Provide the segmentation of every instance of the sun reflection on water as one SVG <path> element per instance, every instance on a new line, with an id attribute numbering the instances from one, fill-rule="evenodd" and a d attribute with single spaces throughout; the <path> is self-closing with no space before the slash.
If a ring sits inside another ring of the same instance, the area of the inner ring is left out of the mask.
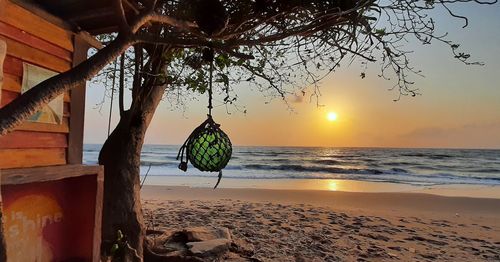
<path id="1" fill-rule="evenodd" d="M 328 184 L 328 190 L 331 191 L 337 191 L 338 189 L 338 187 L 337 182 L 332 180 L 333 181 L 329 181 Z"/>

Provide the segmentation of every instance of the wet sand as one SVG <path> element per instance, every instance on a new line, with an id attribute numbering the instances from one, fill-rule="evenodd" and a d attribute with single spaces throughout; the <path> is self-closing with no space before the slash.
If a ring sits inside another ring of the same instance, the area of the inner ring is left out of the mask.
<path id="1" fill-rule="evenodd" d="M 377 193 L 381 192 L 408 193 L 427 193 L 448 196 L 463 196 L 485 198 L 500 198 L 500 185 L 475 185 L 461 184 L 439 185 L 416 185 L 401 183 L 378 182 L 334 179 L 245 179 L 223 178 L 217 188 L 246 188 L 265 189 L 331 191 L 356 192 L 370 192 Z M 176 186 L 185 186 L 197 188 L 210 188 L 214 186 L 216 181 L 216 175 L 212 177 L 180 176 L 149 176 L 145 181 L 145 185 Z"/>
<path id="2" fill-rule="evenodd" d="M 420 193 L 379 193 L 335 192 L 312 190 L 229 189 L 225 188 L 215 190 L 204 188 L 145 186 L 142 194 L 148 229 L 171 230 L 181 229 L 190 226 L 204 226 L 227 227 L 232 231 L 234 241 L 252 257 L 264 261 L 500 261 L 500 199 L 440 196 Z"/>

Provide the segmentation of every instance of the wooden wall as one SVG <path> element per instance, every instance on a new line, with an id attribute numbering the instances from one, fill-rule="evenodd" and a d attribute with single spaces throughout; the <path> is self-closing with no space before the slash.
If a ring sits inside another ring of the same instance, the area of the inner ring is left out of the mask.
<path id="1" fill-rule="evenodd" d="M 23 72 L 23 61 L 58 72 L 64 72 L 71 68 L 76 60 L 75 53 L 82 57 L 82 51 L 74 48 L 75 37 L 73 33 L 51 23 L 25 9 L 6 0 L 0 0 L 0 38 L 7 43 L 7 54 L 4 64 L 4 82 L 1 92 L 0 108 L 20 95 Z M 58 165 L 62 165 L 71 162 L 75 163 L 79 160 L 68 161 L 68 149 L 68 145 L 74 143 L 69 141 L 70 134 L 71 111 L 77 111 L 77 116 L 71 124 L 76 127 L 71 132 L 76 132 L 77 139 L 83 139 L 83 109 L 84 93 L 78 92 L 79 97 L 71 97 L 70 93 L 64 94 L 64 117 L 62 125 L 26 122 L 19 127 L 14 132 L 0 138 L 0 169 Z M 81 162 L 81 140 L 72 151 L 79 152 Z M 74 101 L 78 108 L 71 105 Z"/>

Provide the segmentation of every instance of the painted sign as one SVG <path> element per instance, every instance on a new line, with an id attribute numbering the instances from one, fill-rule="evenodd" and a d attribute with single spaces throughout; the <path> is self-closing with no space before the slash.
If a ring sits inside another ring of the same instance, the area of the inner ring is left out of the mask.
<path id="1" fill-rule="evenodd" d="M 3 185 L 1 193 L 3 200 L 4 232 L 7 245 L 7 256 L 10 261 L 92 261 L 94 232 L 96 197 L 97 187 L 96 176 L 89 175 L 52 181 L 12 185 Z"/>
<path id="2" fill-rule="evenodd" d="M 56 124 L 61 124 L 63 119 L 63 99 L 64 95 L 60 95 L 50 102 L 44 107 L 39 111 L 29 118 L 28 121 L 33 122 Z M 52 71 L 33 65 L 27 63 L 23 63 L 23 79 L 22 84 L 21 93 L 24 93 L 41 82 L 59 73 Z"/>

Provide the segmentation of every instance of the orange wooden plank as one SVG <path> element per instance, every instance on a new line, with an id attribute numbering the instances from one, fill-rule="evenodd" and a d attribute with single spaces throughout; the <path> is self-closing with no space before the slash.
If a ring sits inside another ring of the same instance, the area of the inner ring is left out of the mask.
<path id="1" fill-rule="evenodd" d="M 63 116 L 65 117 L 69 117 L 70 115 L 70 104 L 65 102 L 64 104 L 63 102 Z"/>
<path id="2" fill-rule="evenodd" d="M 9 168 L 15 168 L 34 167 L 41 166 L 62 165 L 66 164 L 66 148 L 51 148 L 49 149 L 4 149 L 0 150 L 0 169 Z"/>
<path id="3" fill-rule="evenodd" d="M 8 55 L 7 55 L 4 61 L 4 73 L 7 73 L 15 76 L 22 77 L 23 73 L 23 69 L 22 60 L 19 59 L 15 57 Z"/>
<path id="4" fill-rule="evenodd" d="M 67 31 L 53 24 L 23 8 L 6 0 L 2 0 L 0 3 L 0 21 L 27 32 L 35 36 L 45 40 L 72 52 L 73 50 L 72 32 Z"/>
<path id="5" fill-rule="evenodd" d="M 67 134 L 61 133 L 29 132 L 31 131 L 16 131 L 0 137 L 0 149 L 10 149 L 33 148 L 67 148 Z"/>
<path id="6" fill-rule="evenodd" d="M 6 42 L 7 46 L 7 54 L 11 56 L 15 57 L 27 62 L 47 68 L 47 69 L 59 72 L 65 72 L 71 68 L 71 63 L 62 59 L 56 57 L 52 55 L 36 49 L 24 44 L 2 36 L 0 36 L 0 39 L 2 39 Z"/>
<path id="7" fill-rule="evenodd" d="M 21 92 L 21 78 L 7 73 L 5 73 L 4 76 L 4 81 L 2 89 L 5 90 L 14 92 L 19 93 Z M 70 98 L 69 91 L 64 94 L 64 102 L 70 102 Z"/>
<path id="8" fill-rule="evenodd" d="M 21 88 L 21 78 L 17 76 L 6 73 L 4 73 L 4 80 L 2 88 L 3 90 L 7 90 L 15 92 L 20 92 Z"/>
<path id="9" fill-rule="evenodd" d="M 64 117 L 62 123 L 58 125 L 58 124 L 37 123 L 31 122 L 25 122 L 14 130 L 31 131 L 41 132 L 62 133 L 69 133 L 69 121 L 67 117 Z"/>
<path id="10" fill-rule="evenodd" d="M 9 103 L 16 98 L 19 94 L 11 91 L 4 90 L 0 91 L 2 92 L 0 103 L 0 108 L 1 108 L 7 104 Z"/>
<path id="11" fill-rule="evenodd" d="M 78 177 L 97 174 L 97 180 L 103 182 L 103 166 L 89 165 L 77 165 L 67 164 L 69 165 L 29 168 L 17 169 L 3 169 L 0 183 L 2 186 L 7 185 L 14 185 L 38 182 L 43 182 L 59 180 L 66 178 Z"/>
<path id="12" fill-rule="evenodd" d="M 64 49 L 32 35 L 26 32 L 5 23 L 0 22 L 0 35 L 2 35 L 18 42 L 24 43 L 32 47 L 53 55 L 70 62 L 72 61 L 72 53 Z"/>

